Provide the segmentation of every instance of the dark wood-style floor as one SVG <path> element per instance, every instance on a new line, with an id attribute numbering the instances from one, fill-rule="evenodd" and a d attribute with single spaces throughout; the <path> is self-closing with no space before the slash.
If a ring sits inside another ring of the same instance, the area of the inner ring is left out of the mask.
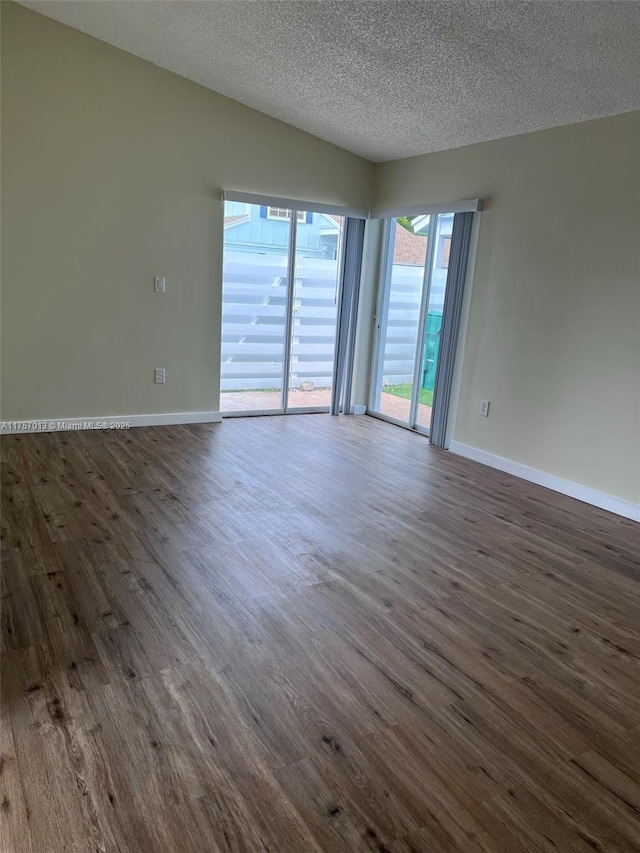
<path id="1" fill-rule="evenodd" d="M 9 437 L 3 438 L 2 751 L 0 803 L 3 853 L 57 853 L 61 851 L 149 853 L 364 851 L 609 853 L 640 850 L 640 585 L 638 525 L 430 447 L 424 438 L 372 419 L 317 415 L 235 420 L 221 424 Z"/>

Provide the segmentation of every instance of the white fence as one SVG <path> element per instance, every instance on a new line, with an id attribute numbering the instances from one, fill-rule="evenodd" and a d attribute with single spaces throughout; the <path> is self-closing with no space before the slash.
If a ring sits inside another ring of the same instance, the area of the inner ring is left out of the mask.
<path id="1" fill-rule="evenodd" d="M 221 391 L 281 389 L 282 381 L 284 341 L 286 329 L 286 256 L 226 251 L 223 278 Z M 290 387 L 298 387 L 302 381 L 312 381 L 315 387 L 331 386 L 335 343 L 336 310 L 336 261 L 317 258 L 298 258 L 293 313 Z M 388 317 L 383 377 L 390 384 L 411 382 L 423 272 L 420 267 L 394 265 Z M 438 270 L 434 276 L 431 306 L 440 311 L 446 270 Z"/>

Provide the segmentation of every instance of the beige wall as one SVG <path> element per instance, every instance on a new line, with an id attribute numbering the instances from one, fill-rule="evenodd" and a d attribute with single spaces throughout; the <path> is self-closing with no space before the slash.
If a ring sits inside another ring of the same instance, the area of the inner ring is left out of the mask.
<path id="1" fill-rule="evenodd" d="M 480 197 L 487 201 L 481 218 L 454 440 L 630 501 L 640 501 L 640 113 L 633 113 L 384 164 L 379 167 L 376 206 L 408 205 Z M 481 398 L 492 400 L 488 420 L 477 414 Z"/>
<path id="2" fill-rule="evenodd" d="M 221 187 L 368 208 L 374 167 L 368 162 L 121 51 L 14 4 L 2 2 L 2 310 L 2 419 L 9 420 L 218 410 L 222 222 Z M 156 273 L 167 276 L 167 294 L 155 295 L 151 284 Z M 153 367 L 167 368 L 167 385 L 153 385 Z"/>

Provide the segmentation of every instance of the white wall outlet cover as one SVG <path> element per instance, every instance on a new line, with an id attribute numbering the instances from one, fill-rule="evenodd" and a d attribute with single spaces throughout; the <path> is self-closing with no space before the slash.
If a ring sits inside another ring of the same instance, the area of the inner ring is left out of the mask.
<path id="1" fill-rule="evenodd" d="M 164 276 L 154 276 L 154 292 L 166 292 L 166 280 Z"/>
<path id="2" fill-rule="evenodd" d="M 166 380 L 166 374 L 164 368 L 156 368 L 154 371 L 154 380 L 156 384 L 165 384 Z"/>
<path id="3" fill-rule="evenodd" d="M 480 409 L 480 415 L 487 418 L 489 414 L 490 402 L 489 400 L 481 400 Z"/>

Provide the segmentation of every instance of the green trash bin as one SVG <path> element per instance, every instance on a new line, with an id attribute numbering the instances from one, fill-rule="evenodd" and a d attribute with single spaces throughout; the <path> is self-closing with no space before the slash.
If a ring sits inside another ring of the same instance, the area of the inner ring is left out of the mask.
<path id="1" fill-rule="evenodd" d="M 442 322 L 442 312 L 429 312 L 427 317 L 422 382 L 422 388 L 433 391 L 435 386 L 435 380 L 440 341 Z"/>

